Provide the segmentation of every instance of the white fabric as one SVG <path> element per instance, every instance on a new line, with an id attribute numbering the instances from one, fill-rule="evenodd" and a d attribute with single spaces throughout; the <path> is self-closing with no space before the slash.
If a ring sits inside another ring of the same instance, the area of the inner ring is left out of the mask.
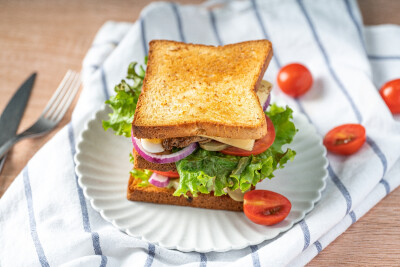
<path id="1" fill-rule="evenodd" d="M 363 27 L 356 1 L 269 0 L 265 1 L 239 1 L 226 3 L 211 10 L 208 6 L 184 6 L 161 2 L 152 4 L 144 9 L 139 20 L 133 24 L 108 22 L 100 30 L 83 63 L 84 87 L 70 124 L 63 129 L 36 154 L 0 200 L 0 266 L 160 266 L 164 265 L 199 266 L 248 266 L 265 266 L 304 265 L 371 208 L 400 183 L 400 125 L 398 116 L 393 117 L 376 90 L 387 80 L 400 77 L 400 26 Z M 322 198 L 304 220 L 276 239 L 240 250 L 223 253 L 186 253 L 166 249 L 126 235 L 101 218 L 84 198 L 75 174 L 73 158 L 77 138 L 87 121 L 113 91 L 113 87 L 125 76 L 128 64 L 132 61 L 143 62 L 149 40 L 160 38 L 216 45 L 263 38 L 271 39 L 274 47 L 274 57 L 264 77 L 273 82 L 280 67 L 291 62 L 301 62 L 309 67 L 315 80 L 311 91 L 297 100 L 284 96 L 275 86 L 273 93 L 283 98 L 295 109 L 306 114 L 322 136 L 336 125 L 352 122 L 363 124 L 367 130 L 368 140 L 359 153 L 348 157 L 342 157 L 329 154 L 329 176 Z"/>

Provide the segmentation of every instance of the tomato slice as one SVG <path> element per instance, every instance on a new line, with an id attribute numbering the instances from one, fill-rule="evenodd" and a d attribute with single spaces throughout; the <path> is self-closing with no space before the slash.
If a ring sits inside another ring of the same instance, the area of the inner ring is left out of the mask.
<path id="1" fill-rule="evenodd" d="M 165 176 L 172 178 L 179 178 L 179 173 L 177 172 L 171 171 L 165 172 L 153 170 L 151 170 L 152 172 Z"/>
<path id="2" fill-rule="evenodd" d="M 225 149 L 220 151 L 221 153 L 230 155 L 241 156 L 257 155 L 267 150 L 273 143 L 275 139 L 276 134 L 275 133 L 275 129 L 271 120 L 268 116 L 266 116 L 267 126 L 267 134 L 263 137 L 260 139 L 256 140 L 252 151 L 249 151 L 238 148 L 231 146 Z"/>
<path id="3" fill-rule="evenodd" d="M 294 64 L 289 64 L 281 68 L 278 74 L 277 78 L 277 82 L 282 91 L 287 94 L 291 96 L 296 97 L 300 96 L 306 93 L 311 87 L 313 83 L 313 78 L 311 73 L 308 68 L 301 64 L 293 63 Z"/>
<path id="4" fill-rule="evenodd" d="M 366 140 L 366 133 L 365 129 L 362 125 L 358 124 L 345 124 L 334 128 L 325 135 L 323 142 L 327 149 L 331 152 L 342 155 L 350 155 L 354 153 L 360 149 Z"/>
<path id="5" fill-rule="evenodd" d="M 400 79 L 396 79 L 388 82 L 384 84 L 380 90 L 380 94 L 392 113 L 392 114 L 396 114 L 400 113 Z"/>
<path id="6" fill-rule="evenodd" d="M 266 225 L 272 225 L 280 222 L 284 220 L 288 215 L 291 209 L 291 202 L 287 198 L 282 195 L 275 192 L 270 191 L 266 190 L 251 190 L 253 191 L 246 192 L 244 196 L 244 202 L 243 206 L 245 215 L 253 222 L 257 224 Z"/>

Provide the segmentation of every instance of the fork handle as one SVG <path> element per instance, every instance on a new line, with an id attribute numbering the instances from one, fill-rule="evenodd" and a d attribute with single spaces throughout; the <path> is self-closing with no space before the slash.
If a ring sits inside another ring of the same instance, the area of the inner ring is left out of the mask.
<path id="1" fill-rule="evenodd" d="M 0 158 L 1 158 L 6 155 L 8 151 L 12 148 L 12 146 L 20 140 L 19 136 L 14 136 L 14 137 L 5 142 L 4 144 L 0 146 Z"/>
<path id="2" fill-rule="evenodd" d="M 4 157 L 0 158 L 0 175 L 2 171 L 5 164 L 5 162 L 7 158 L 8 154 L 6 153 Z"/>
<path id="3" fill-rule="evenodd" d="M 4 143 L 0 146 L 0 160 L 12 147 L 12 146 L 21 140 L 26 138 L 29 137 L 35 137 L 40 136 L 44 134 L 50 130 L 51 129 L 46 130 L 42 130 L 40 133 L 36 133 L 31 130 L 32 127 L 13 137 Z"/>

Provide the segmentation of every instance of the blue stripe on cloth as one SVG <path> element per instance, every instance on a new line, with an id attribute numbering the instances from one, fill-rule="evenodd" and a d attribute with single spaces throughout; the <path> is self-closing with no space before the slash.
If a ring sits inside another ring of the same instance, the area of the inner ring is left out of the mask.
<path id="1" fill-rule="evenodd" d="M 255 0 L 252 0 L 251 3 L 252 3 L 252 7 L 254 11 L 255 15 L 260 27 L 265 38 L 266 39 L 271 40 L 266 29 L 264 21 L 263 21 L 259 12 L 259 9 Z M 273 57 L 276 63 L 279 68 L 281 67 L 281 64 L 279 59 L 276 54 L 275 52 L 273 55 Z"/>
<path id="2" fill-rule="evenodd" d="M 204 253 L 200 253 L 200 267 L 206 267 L 207 265 L 207 257 Z"/>
<path id="3" fill-rule="evenodd" d="M 148 44 L 146 39 L 145 30 L 145 25 L 144 18 L 142 17 L 139 18 L 140 23 L 141 33 L 142 45 L 144 50 L 144 54 L 145 56 L 148 55 Z"/>
<path id="4" fill-rule="evenodd" d="M 366 138 L 367 143 L 370 145 L 374 152 L 379 158 L 380 159 L 383 166 L 383 173 L 382 177 L 384 177 L 386 173 L 387 169 L 387 161 L 386 157 L 381 150 L 377 144 L 368 136 Z"/>
<path id="5" fill-rule="evenodd" d="M 148 256 L 147 258 L 144 266 L 146 267 L 150 267 L 152 264 L 154 259 L 155 253 L 155 245 L 150 243 L 148 245 Z"/>
<path id="6" fill-rule="evenodd" d="M 97 232 L 93 232 L 92 235 L 92 241 L 94 248 L 95 254 L 98 255 L 102 255 L 102 253 L 99 240 L 99 236 Z M 89 231 L 90 229 L 90 223 L 89 225 Z"/>
<path id="7" fill-rule="evenodd" d="M 340 191 L 344 197 L 347 205 L 346 213 L 347 215 L 350 211 L 352 206 L 352 199 L 350 194 L 339 178 L 336 175 L 332 169 L 331 165 L 329 163 L 328 167 L 328 171 L 331 178 L 334 183 Z"/>
<path id="8" fill-rule="evenodd" d="M 318 252 L 318 255 L 322 250 L 322 246 L 320 242 L 319 241 L 315 241 L 317 242 L 314 242 L 314 246 L 315 245 Z"/>
<path id="9" fill-rule="evenodd" d="M 356 215 L 354 211 L 351 211 L 349 214 L 352 220 L 352 224 L 354 224 L 357 220 L 357 219 Z"/>
<path id="10" fill-rule="evenodd" d="M 387 195 L 390 193 L 391 189 L 389 184 L 385 179 L 381 179 L 380 182 L 385 188 L 386 192 L 386 196 Z"/>
<path id="11" fill-rule="evenodd" d="M 314 25 L 309 14 L 308 14 L 302 0 L 297 0 L 297 2 L 302 12 L 305 17 L 312 32 L 314 38 L 325 60 L 327 66 L 330 73 L 337 85 L 345 96 L 350 104 L 354 112 L 359 123 L 363 120 L 361 114 L 355 104 L 349 93 L 346 89 L 334 70 L 331 64 L 330 59 L 317 33 Z"/>
<path id="12" fill-rule="evenodd" d="M 86 203 L 82 188 L 80 187 L 78 182 L 78 178 L 75 172 L 74 172 L 77 190 L 77 192 L 80 204 L 82 216 L 82 220 L 84 231 L 88 233 L 91 233 L 92 241 L 93 248 L 96 255 L 102 255 L 102 252 L 100 244 L 99 237 L 98 233 L 94 232 L 91 232 L 91 228 L 90 225 L 88 212 Z M 74 132 L 73 134 L 73 131 L 72 124 L 71 121 L 68 125 L 68 135 L 71 151 L 72 158 L 76 153 L 75 146 Z M 103 264 L 105 256 L 102 256 L 102 264 Z M 105 264 L 107 263 L 107 259 L 105 259 Z M 74 163 L 73 161 L 74 165 L 75 167 L 75 161 Z M 101 265 L 104 266 L 106 265 Z"/>
<path id="13" fill-rule="evenodd" d="M 299 108 L 299 111 L 305 115 L 308 120 L 311 124 L 314 124 L 311 119 L 307 112 L 305 110 L 301 102 L 298 98 L 294 98 L 294 99 L 297 104 Z"/>
<path id="14" fill-rule="evenodd" d="M 182 42 L 186 42 L 186 39 L 183 30 L 182 22 L 180 12 L 179 12 L 177 4 L 173 2 L 170 2 L 172 9 L 175 15 L 175 17 L 177 21 L 178 28 L 180 37 L 180 39 Z"/>
<path id="15" fill-rule="evenodd" d="M 94 64 L 87 67 L 94 69 L 95 70 L 96 70 L 101 66 L 97 65 Z"/>
<path id="16" fill-rule="evenodd" d="M 372 55 L 368 55 L 368 59 L 373 60 L 400 60 L 400 56 L 384 56 Z"/>
<path id="17" fill-rule="evenodd" d="M 253 245 L 251 246 L 250 247 L 250 248 L 252 252 L 251 257 L 252 255 L 253 266 L 256 267 L 260 267 L 260 265 L 261 267 L 258 253 L 258 249 L 259 249 L 257 245 Z"/>
<path id="18" fill-rule="evenodd" d="M 304 238 L 304 243 L 303 252 L 307 247 L 308 249 L 308 247 L 310 243 L 310 234 L 308 226 L 305 221 L 304 218 L 303 220 L 299 222 L 299 224 L 303 232 Z"/>
<path id="19" fill-rule="evenodd" d="M 108 259 L 106 256 L 102 255 L 101 256 L 101 260 L 100 267 L 105 267 L 107 265 Z"/>
<path id="20" fill-rule="evenodd" d="M 49 266 L 48 260 L 47 260 L 37 232 L 36 223 L 33 207 L 33 202 L 32 193 L 29 176 L 28 170 L 28 166 L 23 169 L 23 176 L 24 188 L 27 204 L 29 220 L 30 230 L 31 235 L 36 251 L 41 266 Z"/>
<path id="21" fill-rule="evenodd" d="M 220 35 L 217 28 L 215 15 L 213 11 L 213 10 L 210 9 L 209 12 L 210 19 L 212 27 L 216 37 L 218 44 L 219 45 L 223 45 L 222 41 L 220 37 Z"/>
<path id="22" fill-rule="evenodd" d="M 100 68 L 101 74 L 101 78 L 103 90 L 104 96 L 107 101 L 109 98 L 109 94 L 107 84 L 106 77 L 105 73 L 104 68 L 102 65 Z"/>
<path id="23" fill-rule="evenodd" d="M 85 232 L 90 232 L 90 228 L 88 215 L 87 208 L 84 196 L 81 188 L 78 183 L 78 181 L 76 178 L 76 182 L 79 200 L 81 208 L 82 217 L 83 223 L 83 225 Z M 76 153 L 74 136 L 73 134 L 72 123 L 68 123 L 68 135 L 71 149 L 71 153 L 73 157 Z M 77 179 L 76 175 L 75 173 L 75 176 Z"/>
<path id="24" fill-rule="evenodd" d="M 358 23 L 352 8 L 351 4 L 349 0 L 344 0 L 346 7 L 348 13 L 357 30 L 357 31 L 360 41 L 365 53 L 366 53 L 366 47 L 363 36 L 361 27 L 359 23 Z"/>

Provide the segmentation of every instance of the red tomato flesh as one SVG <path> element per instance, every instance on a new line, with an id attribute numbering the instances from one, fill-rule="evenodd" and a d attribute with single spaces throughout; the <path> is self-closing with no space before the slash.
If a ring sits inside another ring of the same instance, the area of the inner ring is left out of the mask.
<path id="1" fill-rule="evenodd" d="M 275 139 L 276 133 L 275 134 L 275 129 L 271 120 L 268 116 L 266 116 L 267 126 L 267 134 L 262 138 L 255 141 L 254 146 L 252 151 L 249 151 L 238 148 L 231 146 L 225 149 L 220 151 L 221 153 L 230 155 L 241 156 L 257 155 L 260 154 L 268 149 L 273 143 Z"/>
<path id="2" fill-rule="evenodd" d="M 177 172 L 172 171 L 166 172 L 158 171 L 154 170 L 150 170 L 153 172 L 167 177 L 174 178 L 179 178 L 179 173 Z"/>
<path id="3" fill-rule="evenodd" d="M 293 97 L 297 97 L 302 95 L 306 93 L 311 87 L 313 83 L 313 78 L 310 71 L 304 65 L 296 63 L 292 63 L 294 64 L 289 64 L 281 68 L 278 74 L 277 78 L 277 82 L 282 91 L 287 94 Z"/>
<path id="4" fill-rule="evenodd" d="M 384 84 L 380 90 L 380 94 L 392 113 L 392 114 L 396 114 L 400 113 L 400 79 L 396 79 L 388 82 Z"/>
<path id="5" fill-rule="evenodd" d="M 336 127 L 327 133 L 324 138 L 323 142 L 327 149 L 331 152 L 342 155 L 350 155 L 354 153 L 360 149 L 366 140 L 366 133 L 365 129 L 362 125 L 358 124 L 346 124 Z"/>
<path id="6" fill-rule="evenodd" d="M 291 202 L 287 198 L 282 195 L 275 192 L 264 190 L 254 190 L 247 192 L 244 196 L 244 202 L 243 206 L 245 215 L 253 222 L 257 224 L 266 225 L 272 225 L 280 222 L 284 220 L 288 215 L 291 209 Z"/>

